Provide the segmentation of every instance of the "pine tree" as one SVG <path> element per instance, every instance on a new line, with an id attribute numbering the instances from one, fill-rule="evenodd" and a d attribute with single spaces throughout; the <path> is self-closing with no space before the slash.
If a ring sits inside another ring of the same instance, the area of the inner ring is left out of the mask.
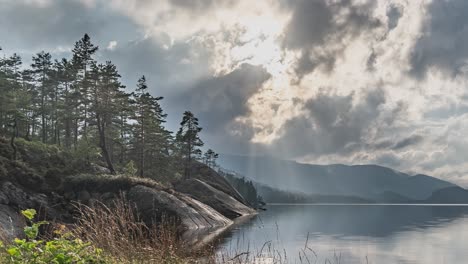
<path id="1" fill-rule="evenodd" d="M 37 82 L 39 87 L 38 86 L 39 100 L 39 113 L 41 117 L 41 138 L 43 143 L 46 143 L 48 138 L 47 127 L 47 119 L 49 115 L 49 107 L 48 102 L 49 96 L 51 92 L 51 73 L 52 63 L 50 54 L 43 51 L 32 57 L 33 63 L 31 66 Z"/>
<path id="2" fill-rule="evenodd" d="M 82 112 L 81 120 L 83 121 L 82 134 L 85 140 L 87 141 L 88 116 L 89 106 L 91 102 L 90 94 L 90 83 L 91 81 L 88 75 L 88 72 L 92 65 L 96 63 L 92 56 L 98 51 L 98 47 L 91 43 L 91 40 L 88 34 L 85 34 L 81 39 L 76 42 L 74 47 L 72 51 L 73 55 L 72 62 L 75 68 L 77 76 L 76 77 L 76 88 L 79 92 L 78 95 L 80 95 L 79 99 Z M 75 135 L 75 142 L 77 138 L 77 135 Z M 76 122 L 78 123 L 78 119 Z"/>
<path id="3" fill-rule="evenodd" d="M 179 126 L 181 126 L 176 135 L 176 139 L 182 159 L 185 161 L 184 175 L 187 179 L 191 177 L 191 171 L 192 161 L 193 157 L 199 156 L 201 153 L 200 147 L 204 145 L 203 141 L 199 138 L 199 134 L 202 129 L 199 125 L 198 120 L 191 111 L 185 111 L 183 115 L 183 119 Z"/>
<path id="4" fill-rule="evenodd" d="M 58 122 L 63 131 L 63 137 L 64 145 L 66 149 L 70 149 L 72 144 L 72 129 L 73 119 L 78 117 L 75 116 L 76 103 L 74 99 L 77 96 L 73 96 L 73 83 L 75 79 L 75 74 L 73 66 L 71 62 L 64 58 L 60 61 L 56 61 L 54 65 L 55 65 L 57 76 L 57 86 L 60 87 L 56 92 L 57 93 L 56 98 L 56 117 Z M 59 124 L 56 124 L 57 130 L 60 130 Z M 60 139 L 60 135 L 57 135 L 59 139 Z"/>
<path id="5" fill-rule="evenodd" d="M 216 160 L 219 156 L 219 154 L 215 153 L 212 149 L 208 149 L 205 153 L 204 155 L 203 162 L 208 166 L 213 169 L 216 167 Z"/>
<path id="6" fill-rule="evenodd" d="M 139 176 L 141 177 L 145 176 L 145 172 L 148 167 L 156 166 L 160 173 L 163 166 L 168 164 L 161 161 L 170 155 L 170 143 L 171 137 L 170 132 L 165 129 L 163 124 L 167 115 L 163 111 L 159 103 L 159 101 L 163 99 L 163 97 L 153 97 L 148 91 L 145 75 L 138 80 L 136 92 L 133 94 L 134 102 L 133 102 L 135 109 L 133 118 L 136 122 L 134 126 L 134 131 L 135 145 L 134 149 L 137 149 L 137 157 L 139 169 Z M 153 166 L 148 166 L 146 161 L 150 159 L 152 160 Z"/>
<path id="7" fill-rule="evenodd" d="M 89 79 L 94 81 L 90 83 L 91 88 L 91 96 L 93 99 L 90 109 L 90 115 L 94 120 L 97 127 L 99 142 L 99 146 L 108 168 L 113 175 L 116 172 L 112 161 L 112 156 L 110 152 L 110 145 L 109 143 L 112 139 L 111 133 L 113 128 L 113 122 L 120 112 L 118 97 L 122 93 L 121 89 L 123 87 L 119 80 L 120 76 L 116 68 L 116 66 L 109 61 L 104 64 L 97 65 L 93 64 L 91 68 Z"/>

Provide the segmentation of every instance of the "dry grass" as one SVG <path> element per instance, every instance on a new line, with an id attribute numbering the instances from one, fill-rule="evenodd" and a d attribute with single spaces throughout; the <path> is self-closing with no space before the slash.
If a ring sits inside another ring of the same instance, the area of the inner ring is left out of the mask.
<path id="1" fill-rule="evenodd" d="M 101 203 L 98 203 L 91 207 L 80 204 L 76 205 L 78 213 L 77 222 L 73 227 L 72 231 L 74 235 L 92 243 L 96 246 L 103 249 L 115 263 L 195 263 L 194 259 L 188 256 L 184 243 L 178 239 L 178 235 L 175 225 L 167 221 L 163 224 L 150 228 L 137 217 L 134 209 L 123 197 L 116 200 L 112 206 L 107 206 Z"/>
<path id="2" fill-rule="evenodd" d="M 308 235 L 303 248 L 298 253 L 299 258 L 288 256 L 284 249 L 275 248 L 271 240 L 258 249 L 249 248 L 246 252 L 230 251 L 209 246 L 197 252 L 191 251 L 190 246 L 181 241 L 175 224 L 168 221 L 150 228 L 137 217 L 135 208 L 122 196 L 115 200 L 114 204 L 107 206 L 101 203 L 97 203 L 92 206 L 77 204 L 77 222 L 70 228 L 73 235 L 81 238 L 104 250 L 109 259 L 109 263 L 156 263 L 173 264 L 192 263 L 209 264 L 213 263 L 242 264 L 282 264 L 291 263 L 291 259 L 295 259 L 293 263 L 307 264 L 316 263 L 319 259 L 317 255 L 309 245 Z M 335 254 L 332 258 L 324 260 L 326 264 L 342 264 L 341 254 Z"/>

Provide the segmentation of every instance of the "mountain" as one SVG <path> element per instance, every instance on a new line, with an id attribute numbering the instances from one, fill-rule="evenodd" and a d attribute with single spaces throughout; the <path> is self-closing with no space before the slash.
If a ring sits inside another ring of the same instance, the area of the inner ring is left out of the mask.
<path id="1" fill-rule="evenodd" d="M 423 203 L 442 204 L 452 203 L 455 204 L 468 204 L 468 190 L 466 190 L 460 187 L 456 186 L 452 187 L 450 187 L 437 190 L 427 199 Z"/>
<path id="2" fill-rule="evenodd" d="M 220 155 L 218 162 L 225 169 L 234 171 L 262 184 L 285 191 L 316 195 L 349 196 L 378 201 L 390 199 L 391 201 L 422 200 L 428 199 L 434 192 L 440 189 L 457 186 L 449 182 L 425 175 L 420 174 L 412 176 L 386 167 L 375 165 L 355 165 L 351 166 L 339 164 L 327 165 L 319 165 L 305 164 L 268 157 L 254 157 L 230 155 Z"/>
<path id="3" fill-rule="evenodd" d="M 317 195 L 285 191 L 270 187 L 266 185 L 258 183 L 253 183 L 258 193 L 266 203 L 290 203 L 294 204 L 307 203 L 365 203 L 374 203 L 374 201 L 369 200 L 358 197 L 350 196 L 328 195 Z"/>

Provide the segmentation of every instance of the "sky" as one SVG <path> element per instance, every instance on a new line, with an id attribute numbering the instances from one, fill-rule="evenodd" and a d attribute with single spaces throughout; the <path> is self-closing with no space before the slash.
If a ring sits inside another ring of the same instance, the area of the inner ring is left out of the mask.
<path id="1" fill-rule="evenodd" d="M 42 50 L 49 51 L 56 58 L 69 57 L 73 43 L 87 33 L 100 49 L 95 59 L 101 61 L 110 60 L 116 64 L 129 91 L 133 90 L 139 77 L 145 74 L 153 96 L 164 96 L 162 104 L 168 115 L 168 127 L 175 130 L 184 110 L 190 110 L 198 117 L 203 128 L 202 137 L 207 146 L 221 153 L 248 155 L 269 155 L 306 163 L 378 164 L 410 173 L 423 173 L 468 186 L 468 93 L 468 1 L 462 0 L 226 0 L 0 0 L 0 44 L 5 54 L 19 53 L 28 65 L 33 54 Z"/>

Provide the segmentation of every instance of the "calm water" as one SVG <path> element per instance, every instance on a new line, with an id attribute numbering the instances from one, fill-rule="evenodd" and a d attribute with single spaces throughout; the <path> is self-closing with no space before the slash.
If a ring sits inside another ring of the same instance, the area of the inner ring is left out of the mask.
<path id="1" fill-rule="evenodd" d="M 286 255 L 288 263 L 301 263 L 299 253 L 304 263 L 308 263 L 307 257 L 311 263 L 357 263 L 392 264 L 399 263 L 438 264 L 445 263 L 449 264 L 468 263 L 468 206 L 370 205 L 269 205 L 266 212 L 261 212 L 258 216 L 238 226 L 226 234 L 221 245 L 220 251 L 229 252 L 232 256 L 245 251 L 259 252 L 263 245 L 263 252 L 276 252 L 276 258 L 284 260 Z"/>

